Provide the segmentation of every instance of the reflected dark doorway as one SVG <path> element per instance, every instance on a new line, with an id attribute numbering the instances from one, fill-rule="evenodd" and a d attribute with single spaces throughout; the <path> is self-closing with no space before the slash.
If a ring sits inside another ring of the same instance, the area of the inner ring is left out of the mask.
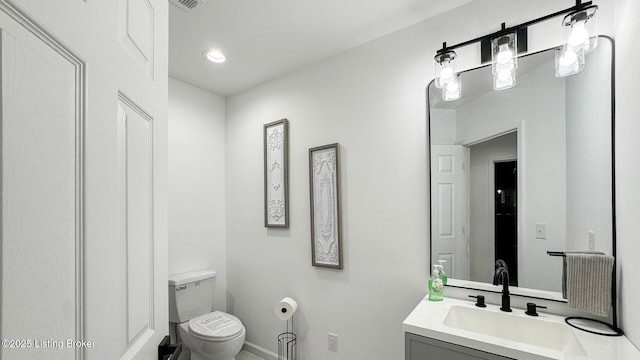
<path id="1" fill-rule="evenodd" d="M 517 241 L 517 161 L 503 161 L 494 163 L 494 173 L 495 205 L 494 209 L 495 233 L 495 259 L 501 259 L 505 261 L 508 267 L 510 284 L 512 286 L 518 286 Z"/>

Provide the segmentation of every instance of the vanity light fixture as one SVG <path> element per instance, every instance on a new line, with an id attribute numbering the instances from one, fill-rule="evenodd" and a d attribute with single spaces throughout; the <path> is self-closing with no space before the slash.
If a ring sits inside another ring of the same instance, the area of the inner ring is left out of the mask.
<path id="1" fill-rule="evenodd" d="M 581 71 L 585 65 L 585 53 L 593 50 L 597 45 L 597 24 L 595 14 L 599 7 L 590 1 L 584 3 L 580 0 L 576 0 L 575 6 L 514 26 L 507 28 L 503 22 L 501 28 L 497 32 L 450 46 L 443 42 L 443 48 L 437 51 L 435 57 L 435 86 L 443 90 L 442 96 L 445 101 L 454 100 L 460 98 L 460 79 L 454 68 L 453 63 L 456 57 L 455 49 L 475 43 L 481 42 L 481 63 L 492 61 L 493 85 L 494 90 L 503 90 L 515 86 L 518 54 L 527 52 L 527 32 L 528 26 L 563 15 L 564 44 L 556 49 L 556 76 L 560 77 L 575 74 Z"/>
<path id="2" fill-rule="evenodd" d="M 515 31 L 513 33 L 502 35 L 491 40 L 492 56 L 493 90 L 503 90 L 515 86 L 516 82 L 517 56 L 517 36 Z"/>
<path id="3" fill-rule="evenodd" d="M 458 100 L 461 96 L 461 92 L 460 73 L 455 74 L 452 81 L 448 82 L 445 88 L 443 88 L 442 94 L 443 100 L 447 101 Z"/>
<path id="4" fill-rule="evenodd" d="M 434 58 L 435 60 L 435 87 L 442 89 L 442 96 L 445 101 L 455 100 L 460 98 L 461 94 L 459 75 L 455 70 L 455 63 L 456 55 L 455 51 L 446 49 L 446 43 L 443 43 L 443 49 L 436 54 Z"/>
<path id="5" fill-rule="evenodd" d="M 589 4 L 582 4 L 578 1 L 575 9 L 565 16 L 562 22 L 564 30 L 564 44 L 560 47 L 556 49 L 556 77 L 562 77 L 572 75 L 580 72 L 584 68 L 585 62 L 585 54 L 594 50 L 597 46 L 597 17 L 595 16 L 598 6 Z"/>
<path id="6" fill-rule="evenodd" d="M 562 23 L 564 27 L 564 43 L 575 49 L 583 49 L 586 53 L 593 51 L 597 46 L 597 18 L 595 15 L 599 6 L 595 5 L 586 5 L 579 4 L 580 7 L 565 16 Z"/>
<path id="7" fill-rule="evenodd" d="M 583 70 L 585 63 L 585 51 L 582 49 L 577 50 L 568 44 L 562 46 L 555 49 L 555 62 L 556 66 L 555 75 L 557 77 L 563 77 L 576 74 Z"/>

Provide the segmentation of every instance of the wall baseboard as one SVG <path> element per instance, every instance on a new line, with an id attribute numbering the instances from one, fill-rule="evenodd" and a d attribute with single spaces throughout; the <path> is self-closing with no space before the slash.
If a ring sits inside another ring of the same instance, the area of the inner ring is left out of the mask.
<path id="1" fill-rule="evenodd" d="M 279 359 L 277 354 L 270 351 L 257 345 L 247 341 L 246 340 L 242 349 L 246 351 L 263 358 L 266 360 L 275 360 Z"/>

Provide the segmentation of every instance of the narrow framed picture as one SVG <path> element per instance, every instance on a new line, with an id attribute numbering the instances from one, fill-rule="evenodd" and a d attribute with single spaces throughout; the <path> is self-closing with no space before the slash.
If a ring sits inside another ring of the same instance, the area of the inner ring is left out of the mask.
<path id="1" fill-rule="evenodd" d="M 312 265 L 339 269 L 343 269 L 342 252 L 341 224 L 340 185 L 339 143 L 334 143 L 309 149 L 310 195 L 311 233 Z"/>
<path id="2" fill-rule="evenodd" d="M 264 199 L 265 213 L 264 215 L 265 227 L 274 227 L 289 228 L 289 204 L 288 181 L 288 154 L 289 150 L 288 127 L 288 119 L 282 119 L 264 125 L 263 138 L 264 136 Z"/>

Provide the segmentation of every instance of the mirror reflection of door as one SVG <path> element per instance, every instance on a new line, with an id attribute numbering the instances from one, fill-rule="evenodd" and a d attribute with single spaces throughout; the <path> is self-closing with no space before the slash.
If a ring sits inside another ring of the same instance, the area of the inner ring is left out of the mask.
<path id="1" fill-rule="evenodd" d="M 464 223 L 466 202 L 466 192 L 465 147 L 458 145 L 432 145 L 431 154 L 431 162 L 432 166 L 431 173 L 432 199 L 431 203 L 432 221 L 432 252 L 434 256 L 434 263 L 439 260 L 444 260 L 444 270 L 449 277 L 464 278 L 469 277 L 468 240 L 466 236 Z"/>
<path id="2" fill-rule="evenodd" d="M 494 162 L 494 222 L 495 230 L 494 234 L 495 244 L 495 260 L 501 259 L 506 262 L 509 272 L 509 282 L 511 286 L 518 286 L 517 245 L 517 160 L 505 161 Z"/>
<path id="3" fill-rule="evenodd" d="M 500 259 L 505 261 L 509 269 L 511 286 L 517 284 L 517 199 L 515 195 L 517 179 L 517 173 L 511 173 L 512 180 L 506 180 L 501 171 L 503 164 L 513 163 L 516 168 L 518 155 L 517 130 L 510 133 L 481 140 L 468 145 L 469 153 L 469 214 L 470 260 L 470 279 L 474 281 L 490 282 L 493 277 L 495 260 Z M 509 181 L 513 183 L 510 187 L 509 194 L 504 193 L 505 204 L 502 203 L 502 193 L 498 196 L 497 191 L 508 188 L 504 183 Z M 513 223 L 497 219 L 507 213 L 514 215 L 505 218 Z M 514 202 L 508 210 L 507 202 Z"/>

